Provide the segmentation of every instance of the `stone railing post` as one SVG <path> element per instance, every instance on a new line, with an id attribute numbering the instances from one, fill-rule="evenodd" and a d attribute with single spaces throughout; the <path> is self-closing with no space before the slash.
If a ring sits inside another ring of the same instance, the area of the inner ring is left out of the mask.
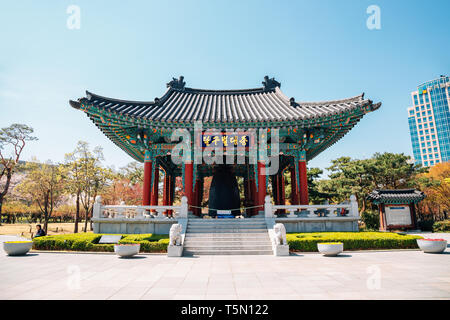
<path id="1" fill-rule="evenodd" d="M 97 196 L 95 199 L 95 200 L 93 208 L 93 218 L 97 218 L 97 219 L 101 217 L 101 207 L 102 205 L 101 201 L 101 196 Z"/>
<path id="2" fill-rule="evenodd" d="M 185 196 L 184 195 L 181 199 L 181 206 L 179 216 L 181 218 L 187 218 L 188 216 L 188 198 Z"/>
<path id="3" fill-rule="evenodd" d="M 355 195 L 351 195 L 350 197 L 351 211 L 351 216 L 358 217 L 359 217 L 359 212 L 358 203 Z"/>
<path id="4" fill-rule="evenodd" d="M 274 217 L 273 212 L 273 207 L 270 196 L 267 195 L 265 198 L 265 203 L 264 207 L 265 215 L 266 218 L 272 218 Z"/>

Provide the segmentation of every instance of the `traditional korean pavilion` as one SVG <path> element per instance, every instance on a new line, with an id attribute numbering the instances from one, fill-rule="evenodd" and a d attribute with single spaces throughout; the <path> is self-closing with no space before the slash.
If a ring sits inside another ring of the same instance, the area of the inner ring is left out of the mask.
<path id="1" fill-rule="evenodd" d="M 144 184 L 143 205 L 158 205 L 158 183 L 160 170 L 164 171 L 164 185 L 162 205 L 172 205 L 174 200 L 175 178 L 182 177 L 184 192 L 194 214 L 200 214 L 199 208 L 202 201 L 204 177 L 213 176 L 209 202 L 210 209 L 242 211 L 238 208 L 246 207 L 245 214 L 251 216 L 262 210 L 270 178 L 275 204 L 284 204 L 286 199 L 284 185 L 285 171 L 289 172 L 292 185 L 290 204 L 308 204 L 307 171 L 306 166 L 307 162 L 338 141 L 366 114 L 379 108 L 381 104 L 364 98 L 364 94 L 341 100 L 314 102 L 303 102 L 286 96 L 280 89 L 281 84 L 273 78 L 265 76 L 262 87 L 250 89 L 221 90 L 194 89 L 185 86 L 184 77 L 167 82 L 167 91 L 160 97 L 148 102 L 122 100 L 104 97 L 87 91 L 85 97 L 70 102 L 71 106 L 84 112 L 106 136 L 134 159 L 144 163 Z M 213 144 L 224 147 L 229 144 L 245 147 L 245 163 L 236 163 L 232 165 L 197 163 L 191 160 L 178 165 L 171 161 L 171 151 L 177 143 L 170 140 L 175 129 L 187 129 L 191 136 L 190 143 L 195 144 L 194 126 L 200 120 L 203 128 L 201 147 L 206 148 Z M 250 161 L 250 155 L 258 146 L 257 140 L 246 132 L 262 129 L 267 133 L 267 146 L 269 150 L 273 129 L 278 129 L 280 145 L 279 150 L 279 171 L 269 177 L 262 174 L 264 167 L 269 165 L 269 161 L 258 152 L 256 161 Z M 237 199 L 237 176 L 242 177 L 245 199 Z M 215 129 L 218 134 L 205 133 Z M 236 131 L 230 134 L 226 130 Z"/>

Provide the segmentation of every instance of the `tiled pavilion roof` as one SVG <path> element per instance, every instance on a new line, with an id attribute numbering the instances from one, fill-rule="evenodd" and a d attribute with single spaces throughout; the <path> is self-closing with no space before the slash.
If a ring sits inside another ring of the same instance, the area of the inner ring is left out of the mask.
<path id="1" fill-rule="evenodd" d="M 366 198 L 371 201 L 375 204 L 400 204 L 417 203 L 421 201 L 425 198 L 425 194 L 423 192 L 413 189 L 406 189 L 388 190 L 374 189 Z"/>
<path id="2" fill-rule="evenodd" d="M 370 111 L 377 109 L 382 103 L 372 104 L 371 100 L 365 99 L 363 94 L 348 99 L 318 102 L 297 102 L 292 98 L 287 98 L 280 89 L 280 84 L 271 78 L 265 81 L 275 81 L 261 88 L 238 90 L 209 90 L 188 88 L 184 86 L 183 77 L 178 80 L 174 80 L 168 84 L 168 89 L 162 97 L 148 102 L 130 101 L 108 98 L 86 91 L 86 98 L 81 98 L 78 102 L 70 101 L 72 107 L 79 108 L 81 103 L 91 104 L 106 111 L 112 112 L 143 120 L 147 122 L 158 122 L 162 124 L 192 123 L 197 120 L 207 123 L 246 123 L 246 124 L 271 122 L 289 125 L 293 121 L 298 121 L 336 115 L 344 112 L 348 112 L 357 108 L 370 106 Z"/>
<path id="3" fill-rule="evenodd" d="M 104 134 L 136 160 L 143 161 L 143 152 L 136 139 L 137 132 L 147 131 L 151 143 L 156 143 L 177 128 L 193 129 L 195 122 L 201 121 L 204 129 L 239 129 L 280 128 L 280 135 L 287 137 L 290 143 L 297 144 L 297 149 L 305 150 L 307 160 L 311 159 L 340 139 L 358 123 L 364 115 L 377 109 L 382 105 L 364 98 L 364 94 L 345 99 L 316 102 L 303 102 L 286 96 L 280 89 L 280 82 L 266 76 L 262 87 L 251 89 L 227 90 L 210 90 L 189 88 L 185 86 L 184 78 L 174 79 L 167 84 L 168 89 L 162 96 L 151 101 L 138 101 L 122 100 L 104 97 L 87 91 L 86 96 L 74 101 L 70 100 L 70 105 L 85 112 Z"/>

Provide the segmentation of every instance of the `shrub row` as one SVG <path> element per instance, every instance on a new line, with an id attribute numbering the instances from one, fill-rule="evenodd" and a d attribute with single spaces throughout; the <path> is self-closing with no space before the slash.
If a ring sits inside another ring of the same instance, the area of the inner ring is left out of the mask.
<path id="1" fill-rule="evenodd" d="M 342 242 L 344 245 L 344 250 L 356 250 L 379 249 L 407 249 L 418 248 L 416 241 L 421 236 L 406 235 L 384 232 L 325 232 L 321 233 L 293 233 L 287 234 L 287 240 L 291 251 L 316 252 L 317 250 L 317 243 L 326 242 Z"/>
<path id="2" fill-rule="evenodd" d="M 114 244 L 98 244 L 102 234 L 82 233 L 76 234 L 56 235 L 35 238 L 33 241 L 33 249 L 40 250 L 65 251 L 83 251 L 106 252 L 114 252 Z M 161 235 L 145 234 L 137 235 L 133 234 L 131 235 L 123 235 L 119 243 L 122 244 L 129 244 L 140 243 L 140 252 L 145 252 L 149 253 L 154 252 L 167 252 L 167 248 L 169 241 L 169 235 Z"/>
<path id="3" fill-rule="evenodd" d="M 446 220 L 442 221 L 436 222 L 433 224 L 432 230 L 433 228 L 433 232 L 450 232 L 450 220 Z"/>

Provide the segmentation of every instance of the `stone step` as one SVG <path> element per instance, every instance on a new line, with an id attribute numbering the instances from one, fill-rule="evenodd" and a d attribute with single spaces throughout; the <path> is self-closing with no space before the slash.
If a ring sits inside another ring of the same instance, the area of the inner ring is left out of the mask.
<path id="1" fill-rule="evenodd" d="M 258 226 L 248 225 L 242 226 L 244 225 L 229 226 L 225 226 L 213 225 L 209 226 L 199 225 L 188 225 L 187 227 L 188 231 L 190 229 L 199 229 L 206 230 L 204 229 L 217 230 L 225 230 L 229 229 L 238 230 L 247 229 L 262 230 L 266 230 L 268 229 L 264 226 Z"/>
<path id="2" fill-rule="evenodd" d="M 267 244 L 271 243 L 269 238 L 265 238 L 257 239 L 253 239 L 231 238 L 226 238 L 220 239 L 212 238 L 208 239 L 198 238 L 187 238 L 189 239 L 185 239 L 184 244 L 199 244 L 201 245 L 210 243 L 219 244 L 252 244 Z"/>
<path id="3" fill-rule="evenodd" d="M 228 219 L 226 220 L 190 220 L 189 219 L 188 224 L 244 224 L 264 224 L 265 226 L 266 222 L 265 221 L 261 221 L 243 220 L 237 220 L 239 219 L 233 220 Z"/>
<path id="4" fill-rule="evenodd" d="M 187 239 L 191 238 L 212 239 L 212 238 L 223 239 L 237 238 L 246 239 L 263 239 L 261 238 L 268 239 L 269 237 L 267 231 L 266 232 L 250 233 L 228 232 L 216 233 L 212 232 L 208 233 L 206 232 L 190 233 L 186 233 L 185 238 Z"/>
<path id="5" fill-rule="evenodd" d="M 268 233 L 265 219 L 259 218 L 254 219 L 189 219 L 184 242 L 184 253 L 187 255 L 191 254 L 200 255 L 257 255 L 261 254 L 268 255 L 273 255 L 272 247 Z"/>
<path id="6" fill-rule="evenodd" d="M 198 222 L 194 221 L 196 222 L 188 222 L 188 225 L 209 226 L 254 226 L 252 225 L 261 226 L 266 226 L 266 223 L 264 222 L 211 222 L 213 223 L 207 222 Z"/>
<path id="7" fill-rule="evenodd" d="M 231 246 L 184 246 L 184 249 L 189 251 L 196 252 L 208 250 L 220 251 L 237 250 L 261 250 L 266 251 L 272 250 L 272 246 L 268 245 L 256 246 L 233 246 L 229 245 Z"/>
<path id="8" fill-rule="evenodd" d="M 268 250 L 272 249 L 272 245 L 268 242 L 264 241 L 264 242 L 251 243 L 245 242 L 204 242 L 200 243 L 196 242 L 185 242 L 184 245 L 185 248 L 200 249 L 263 249 Z"/>
<path id="9" fill-rule="evenodd" d="M 193 228 L 189 229 L 188 227 L 187 232 L 188 233 L 266 233 L 268 229 L 228 229 L 230 228 L 222 229 L 218 229 L 220 228 L 214 229 L 209 228 L 205 229 Z"/>
<path id="10" fill-rule="evenodd" d="M 237 229 L 266 229 L 267 231 L 267 227 L 264 223 L 264 225 L 260 224 L 188 224 L 187 227 L 190 228 L 220 228 L 224 229 L 228 228 Z"/>
<path id="11" fill-rule="evenodd" d="M 210 237 L 211 238 L 193 237 L 186 237 L 185 239 L 185 243 L 212 243 L 210 242 L 219 243 L 266 243 L 270 242 L 270 238 L 268 237 L 253 238 L 233 237 L 216 238 Z"/>
<path id="12" fill-rule="evenodd" d="M 213 250 L 209 249 L 195 250 L 186 250 L 185 248 L 184 253 L 186 255 L 273 255 L 273 251 L 271 250 L 246 250 L 248 249 L 242 250 L 237 249 L 235 250 Z"/>
<path id="13" fill-rule="evenodd" d="M 227 222 L 244 223 L 249 222 L 247 223 L 253 222 L 251 223 L 258 222 L 264 222 L 265 224 L 265 219 L 255 218 L 235 219 L 226 218 L 224 219 L 203 219 L 199 218 L 197 219 L 193 218 L 195 219 L 189 219 L 188 223 L 189 222 L 195 222 L 206 223 L 223 222 Z"/>

